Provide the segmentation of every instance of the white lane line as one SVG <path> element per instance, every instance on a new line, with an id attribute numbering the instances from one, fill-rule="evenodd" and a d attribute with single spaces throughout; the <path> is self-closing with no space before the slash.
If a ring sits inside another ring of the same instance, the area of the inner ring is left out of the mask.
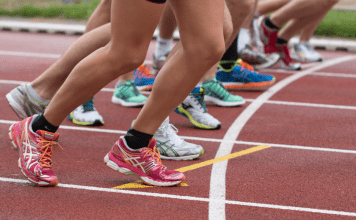
<path id="1" fill-rule="evenodd" d="M 267 104 L 287 105 L 296 106 L 312 107 L 323 108 L 339 109 L 348 110 L 356 110 L 356 106 L 333 105 L 327 104 L 320 104 L 310 103 L 296 102 L 282 101 L 272 100 L 268 100 L 264 102 Z M 26 81 L 5 80 L 0 80 L 0 84 L 10 84 L 19 85 L 23 83 L 30 83 Z M 114 92 L 115 90 L 115 88 L 104 88 L 100 90 L 103 92 Z M 148 91 L 140 91 L 140 93 L 145 95 L 149 95 L 151 93 Z M 252 102 L 256 100 L 255 99 L 244 99 L 248 102 Z"/>
<path id="2" fill-rule="evenodd" d="M 290 145 L 270 143 L 254 142 L 246 141 L 226 140 L 220 139 L 208 138 L 189 136 L 184 136 L 178 135 L 182 138 L 186 140 L 188 140 L 210 142 L 223 143 L 221 142 L 227 143 L 245 145 L 256 146 L 263 145 L 281 148 L 304 150 L 318 151 L 327 152 L 341 153 L 352 154 L 356 154 L 356 150 L 350 150 L 330 148 L 314 147 L 310 146 Z M 59 129 L 69 130 L 73 130 L 89 132 L 107 133 L 116 134 L 126 134 L 126 131 L 109 129 L 82 127 L 61 125 Z M 19 121 L 1 120 L 0 118 L 0 124 L 6 124 L 10 125 L 18 122 Z"/>
<path id="3" fill-rule="evenodd" d="M 231 153 L 234 144 L 230 142 L 224 142 L 225 139 L 231 141 L 236 140 L 240 132 L 247 122 L 260 107 L 269 99 L 275 94 L 288 85 L 304 76 L 321 69 L 338 64 L 344 62 L 356 59 L 356 55 L 347 56 L 327 61 L 319 65 L 292 75 L 282 80 L 271 87 L 266 91 L 255 99 L 236 119 L 226 133 L 223 139 L 223 141 L 220 145 L 215 158 L 217 158 Z M 215 200 L 226 200 L 226 174 L 228 159 L 219 163 L 213 164 L 212 169 L 210 185 L 210 189 L 209 198 L 212 199 L 209 203 L 209 219 L 212 220 L 226 220 L 225 203 L 217 202 Z"/>
<path id="4" fill-rule="evenodd" d="M 154 197 L 159 198 L 163 198 L 184 200 L 202 202 L 211 202 L 213 199 L 199 197 L 183 196 L 168 194 L 154 193 L 138 191 L 124 190 L 117 189 L 87 186 L 68 184 L 58 184 L 58 187 L 73 189 L 85 190 L 103 192 L 115 193 L 132 195 Z M 243 206 L 264 208 L 281 210 L 296 211 L 315 213 L 335 215 L 350 216 L 356 216 L 356 213 L 340 211 L 319 209 L 306 208 L 302 207 L 288 206 L 268 204 L 236 201 L 228 200 L 224 200 L 220 201 L 215 201 L 221 203 L 235 205 L 239 205 Z M 0 181 L 4 182 L 25 184 L 29 184 L 28 180 L 18 179 L 6 178 L 0 177 Z"/>
<path id="5" fill-rule="evenodd" d="M 10 51 L 6 51 L 0 50 L 0 55 L 9 56 L 17 56 L 28 57 L 45 58 L 50 58 L 57 59 L 61 57 L 61 54 L 54 54 L 40 53 L 24 52 Z M 152 61 L 150 60 L 146 60 L 145 59 L 144 64 L 152 64 Z"/>
<path id="6" fill-rule="evenodd" d="M 52 58 L 56 59 L 60 58 L 61 55 L 60 54 L 56 54 L 38 53 L 23 52 L 9 51 L 4 51 L 0 50 L 0 55 L 11 56 L 20 56 L 29 57 L 46 58 Z"/>

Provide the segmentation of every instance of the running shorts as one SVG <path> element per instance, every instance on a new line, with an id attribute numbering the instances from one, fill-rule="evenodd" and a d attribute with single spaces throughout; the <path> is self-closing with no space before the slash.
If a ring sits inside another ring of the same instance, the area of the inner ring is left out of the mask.
<path id="1" fill-rule="evenodd" d="M 147 1 L 155 3 L 162 4 L 166 2 L 166 0 L 147 0 Z"/>

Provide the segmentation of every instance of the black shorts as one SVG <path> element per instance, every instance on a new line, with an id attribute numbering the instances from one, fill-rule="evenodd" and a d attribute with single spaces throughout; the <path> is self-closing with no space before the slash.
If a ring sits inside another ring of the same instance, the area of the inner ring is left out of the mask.
<path id="1" fill-rule="evenodd" d="M 159 4 L 162 4 L 166 2 L 166 0 L 147 0 L 147 1 Z"/>

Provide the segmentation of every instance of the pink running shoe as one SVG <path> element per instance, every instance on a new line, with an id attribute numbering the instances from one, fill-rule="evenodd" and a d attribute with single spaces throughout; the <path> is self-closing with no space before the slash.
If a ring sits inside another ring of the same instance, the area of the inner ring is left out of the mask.
<path id="1" fill-rule="evenodd" d="M 260 38 L 264 45 L 264 53 L 269 54 L 278 52 L 277 51 L 276 46 L 278 30 L 272 29 L 266 26 L 265 23 L 265 19 L 267 18 L 265 18 L 261 21 L 260 26 Z"/>
<path id="2" fill-rule="evenodd" d="M 137 176 L 145 183 L 149 185 L 160 186 L 172 186 L 177 185 L 184 182 L 185 178 L 184 174 L 180 172 L 171 170 L 167 170 L 165 166 L 163 166 L 160 157 L 160 153 L 155 147 L 156 142 L 153 137 L 147 148 L 142 149 L 135 151 L 129 150 L 126 143 L 124 137 L 120 137 L 120 138 L 115 144 L 110 152 L 104 157 L 104 161 L 106 165 L 115 170 L 123 174 L 128 175 L 132 175 Z"/>
<path id="3" fill-rule="evenodd" d="M 277 45 L 277 52 L 281 55 L 280 64 L 280 65 L 282 69 L 291 70 L 301 70 L 301 64 L 299 63 L 293 63 L 293 61 L 290 55 L 289 49 L 286 43 L 281 45 Z"/>
<path id="4" fill-rule="evenodd" d="M 41 186 L 54 186 L 58 184 L 58 180 L 52 168 L 52 162 L 51 157 L 53 153 L 55 145 L 61 146 L 56 142 L 59 136 L 58 134 L 39 130 L 35 133 L 32 130 L 32 124 L 33 118 L 38 115 L 34 115 L 34 116 L 27 118 L 20 122 L 14 124 L 10 126 L 9 131 L 9 137 L 11 141 L 13 146 L 19 153 L 20 157 L 18 161 L 18 165 L 22 172 L 24 176 L 28 178 L 29 181 L 36 185 Z"/>

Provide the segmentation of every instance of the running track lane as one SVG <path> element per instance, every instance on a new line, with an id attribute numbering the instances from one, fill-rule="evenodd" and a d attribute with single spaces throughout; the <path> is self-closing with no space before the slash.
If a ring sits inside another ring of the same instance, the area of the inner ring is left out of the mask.
<path id="1" fill-rule="evenodd" d="M 296 155 L 294 150 L 290 151 L 281 151 L 273 148 L 273 152 L 266 150 L 246 157 L 230 161 L 229 166 L 228 175 L 233 181 L 227 183 L 228 196 L 229 194 L 233 200 L 225 200 L 226 204 L 227 218 L 235 219 L 240 217 L 246 219 L 256 219 L 262 217 L 266 217 L 267 213 L 269 217 L 273 216 L 286 219 L 292 215 L 300 219 L 311 218 L 328 218 L 332 219 L 336 217 L 332 215 L 324 215 L 319 213 L 336 214 L 343 214 L 331 212 L 333 210 L 342 210 L 351 212 L 355 212 L 354 209 L 355 205 L 352 199 L 347 200 L 354 192 L 352 186 L 348 185 L 347 177 L 356 170 L 354 167 L 348 167 L 349 171 L 340 172 L 337 167 L 346 167 L 354 161 L 354 156 L 348 153 L 339 155 L 334 153 L 331 158 L 329 153 L 310 153 L 309 150 L 305 152 L 297 150 L 301 152 Z M 56 155 L 64 157 L 62 162 L 56 160 L 61 176 L 61 182 L 66 183 L 73 181 L 78 182 L 82 185 L 102 184 L 106 187 L 110 187 L 110 183 L 116 182 L 115 178 L 102 180 L 109 175 L 111 171 L 101 165 L 101 157 L 99 161 L 97 156 L 85 151 L 86 158 L 78 161 L 74 170 L 64 164 L 76 160 L 76 155 L 66 155 L 66 153 L 58 151 Z M 193 176 L 189 175 L 191 182 L 189 182 L 190 187 L 179 189 L 156 189 L 142 190 L 143 193 L 152 191 L 161 193 L 164 192 L 169 193 L 172 197 L 176 194 L 185 194 L 188 196 L 192 194 L 196 196 L 192 201 L 204 201 L 205 205 L 201 206 L 196 203 L 177 203 L 172 200 L 167 200 L 176 206 L 180 207 L 190 214 L 190 217 L 194 216 L 186 206 L 191 206 L 199 209 L 206 210 L 206 203 L 213 200 L 199 199 L 200 196 L 206 197 L 209 189 L 205 183 L 210 180 L 204 178 L 200 181 L 193 177 L 201 173 L 194 171 Z M 78 147 L 73 146 L 76 152 L 81 152 L 80 150 L 83 146 L 93 148 L 92 142 L 101 138 L 103 146 L 110 146 L 113 141 L 117 139 L 117 135 L 113 135 L 105 134 L 103 140 L 101 135 L 97 134 L 89 140 L 85 138 L 85 133 L 79 132 L 72 132 L 61 130 L 60 133 L 67 138 L 61 139 L 61 143 L 65 146 L 73 145 L 77 140 L 69 136 L 76 136 L 79 140 L 87 140 Z M 226 127 L 217 133 L 213 132 L 202 131 L 195 129 L 192 130 L 187 123 L 182 121 L 179 117 L 172 115 L 171 119 L 174 124 L 178 123 L 178 127 L 181 135 L 193 136 L 206 137 L 218 137 L 222 138 L 227 131 Z M 221 121 L 229 128 L 232 122 L 230 118 L 236 118 L 242 111 L 246 111 L 248 105 L 242 108 L 225 108 L 209 107 L 209 111 L 214 115 L 218 115 L 223 119 Z M 292 200 L 299 192 L 304 199 L 308 188 L 304 187 L 293 187 L 298 191 L 288 190 L 293 185 L 295 177 L 307 173 L 297 186 L 307 185 L 313 190 L 324 189 L 329 189 L 331 197 L 323 202 L 319 202 L 326 198 L 320 190 L 319 194 L 321 199 L 318 199 L 312 192 L 308 192 L 310 198 L 306 199 L 301 203 L 300 199 Z M 220 146 L 209 142 L 202 142 L 196 138 L 195 143 L 204 144 L 206 151 L 203 160 L 214 158 L 214 151 Z M 13 165 L 14 157 L 17 158 L 13 151 L 8 151 L 9 155 L 4 155 L 10 157 L 8 166 L 4 167 L 1 172 L 10 171 L 5 173 L 11 173 L 15 174 L 19 172 Z M 279 144 L 285 142 L 293 143 L 293 140 L 283 140 L 283 138 L 272 139 L 273 137 L 268 138 L 264 135 L 261 137 L 250 137 L 257 145 L 258 140 L 264 139 L 277 141 L 272 143 Z M 269 176 L 265 176 L 266 182 L 260 186 L 262 187 L 250 188 L 254 186 L 258 186 L 261 174 L 265 174 L 270 168 L 274 168 L 276 174 Z M 100 99 L 97 99 L 101 106 L 105 106 L 105 102 L 107 103 L 110 97 L 110 93 L 99 93 Z M 322 164 L 323 160 L 331 161 L 331 165 L 326 168 L 332 173 L 325 172 L 322 167 L 310 169 L 311 164 L 315 166 Z M 75 202 L 81 201 L 80 197 L 84 198 L 86 196 L 76 192 L 74 194 L 80 196 L 71 196 L 73 201 L 65 201 L 75 207 Z M 188 162 L 174 162 L 172 163 L 166 162 L 170 168 L 176 168 L 191 164 Z M 328 173 L 330 180 L 335 179 L 339 181 L 344 181 L 343 184 L 336 185 L 330 181 L 324 182 L 319 180 L 325 179 L 325 173 Z M 8 108 L 2 110 L 1 115 L 7 115 L 14 120 L 16 119 Z M 261 91 L 260 92 L 244 93 L 244 97 L 257 98 Z M 291 110 L 299 114 L 300 118 L 306 115 L 300 114 L 299 110 L 291 107 L 290 109 L 283 108 L 284 112 L 289 113 Z M 276 192 L 276 182 L 283 178 L 287 184 L 283 187 L 278 187 Z M 345 196 L 341 197 L 332 190 L 337 188 L 348 189 L 343 191 Z M 252 146 L 246 146 L 241 143 L 235 146 L 234 151 L 238 151 Z M 87 173 L 78 171 L 83 170 L 89 165 L 85 160 L 93 161 L 94 166 L 89 168 Z M 126 130 L 132 120 L 127 119 L 119 129 Z M 106 149 L 97 148 L 91 149 L 99 155 L 105 154 Z M 204 211 L 200 212 L 195 211 L 196 216 L 205 219 L 208 217 Z M 274 109 L 275 104 L 268 104 L 267 107 L 270 106 L 272 112 L 275 110 L 277 115 L 279 113 L 280 105 L 277 105 L 278 109 Z M 305 168 L 296 171 L 293 166 L 298 166 L 302 160 Z M 160 208 L 168 208 L 179 214 L 180 210 L 174 209 L 168 205 L 164 205 Z M 115 111 L 109 111 L 110 108 L 103 108 L 103 115 L 107 115 L 107 113 L 115 113 Z M 248 123 L 246 127 L 251 126 L 255 129 L 257 134 L 259 134 L 258 130 L 259 126 Z M 1 97 L 10 89 L 2 86 Z M 314 184 L 304 184 L 313 179 L 317 179 L 311 182 L 317 182 L 316 187 L 312 188 Z M 130 117 L 134 118 L 139 109 L 134 109 Z M 44 193 L 45 190 L 37 189 L 44 197 L 51 195 Z M 212 168 L 207 167 L 200 172 L 209 173 Z M 110 107 L 115 110 L 118 117 L 117 111 L 124 111 L 124 108 L 116 108 Z M 6 131 L 9 125 L 3 125 L 0 131 Z M 348 144 L 340 143 L 340 148 L 347 148 Z M 291 174 L 285 176 L 285 169 L 291 170 Z M 2 145 L 8 144 L 8 140 L 1 139 Z M 96 206 L 92 206 L 88 200 L 86 204 L 94 210 Z M 311 155 L 307 158 L 303 157 L 302 154 L 308 153 Z M 292 73 L 283 73 L 285 79 Z M 109 127 L 120 122 L 114 120 L 115 123 L 106 125 Z M 295 164 L 289 163 L 291 157 L 295 160 Z M 239 201 L 249 201 L 245 203 L 236 201 L 237 197 L 242 199 Z M 62 205 L 58 204 L 58 210 L 64 210 Z M 99 176 L 95 175 L 95 171 L 103 172 Z M 1 99 L 2 107 L 8 104 Z M 264 113 L 265 105 L 258 111 Z M 130 181 L 130 178 L 123 177 L 123 181 Z M 103 210 L 108 210 L 108 206 L 104 205 Z M 246 140 L 242 132 L 240 138 Z M 317 209 L 307 209 L 302 207 L 312 207 Z M 296 142 L 301 140 L 297 137 L 294 137 Z M 261 189 L 259 193 L 255 193 L 257 188 Z M 332 198 L 333 196 L 338 199 L 340 198 L 340 202 Z M 329 100 L 329 105 L 336 104 Z M 270 160 L 263 162 L 265 158 L 270 158 Z M 60 216 L 64 213 L 54 212 Z M 305 212 L 297 212 L 292 210 L 300 210 Z M 308 113 L 303 107 L 302 112 Z M 269 190 L 263 190 L 267 185 Z M 282 206 L 277 206 L 272 204 L 282 204 Z M 109 216 L 105 211 L 103 216 Z M 245 181 L 245 183 L 240 183 L 236 181 Z M 125 201 L 125 197 L 121 197 L 122 201 Z M 271 116 L 262 114 L 262 117 Z M 113 201 L 119 198 L 114 196 Z M 132 197 L 127 197 L 132 200 L 136 200 Z M 75 180 L 73 176 L 80 177 Z M 258 202 L 264 201 L 264 205 Z M 131 111 L 125 110 L 126 114 Z M 237 168 L 239 173 L 234 172 Z M 244 184 L 249 185 L 246 189 Z M 75 208 L 78 213 L 80 209 Z M 121 120 L 126 117 L 119 117 Z M 283 125 L 282 121 L 277 122 Z M 349 203 L 346 206 L 343 202 Z M 94 215 L 94 213 L 89 211 L 90 214 Z M 316 211 L 316 214 L 309 214 Z M 283 78 L 278 75 L 278 79 Z M 315 111 L 315 107 L 310 109 Z M 315 132 L 313 128 L 310 132 Z M 85 178 L 88 174 L 90 178 Z M 324 208 L 324 212 L 319 208 Z M 241 191 L 242 188 L 247 191 Z M 342 68 L 337 72 L 341 72 Z M 16 85 L 12 85 L 11 89 Z M 221 117 L 224 115 L 229 117 Z M 245 177 L 241 180 L 241 176 Z M 61 190 L 59 192 L 67 192 Z M 252 197 L 254 201 L 250 201 Z M 62 200 L 58 200 L 60 204 Z M 188 216 L 180 216 L 183 218 Z M 336 115 L 339 112 L 335 111 Z M 68 126 L 71 123 L 67 122 Z M 236 166 L 232 165 L 238 163 Z M 277 164 L 280 168 L 278 170 Z M 288 211 L 281 211 L 283 209 Z M 318 109 L 322 109 L 320 106 Z M 160 214 L 158 217 L 162 217 Z"/>

